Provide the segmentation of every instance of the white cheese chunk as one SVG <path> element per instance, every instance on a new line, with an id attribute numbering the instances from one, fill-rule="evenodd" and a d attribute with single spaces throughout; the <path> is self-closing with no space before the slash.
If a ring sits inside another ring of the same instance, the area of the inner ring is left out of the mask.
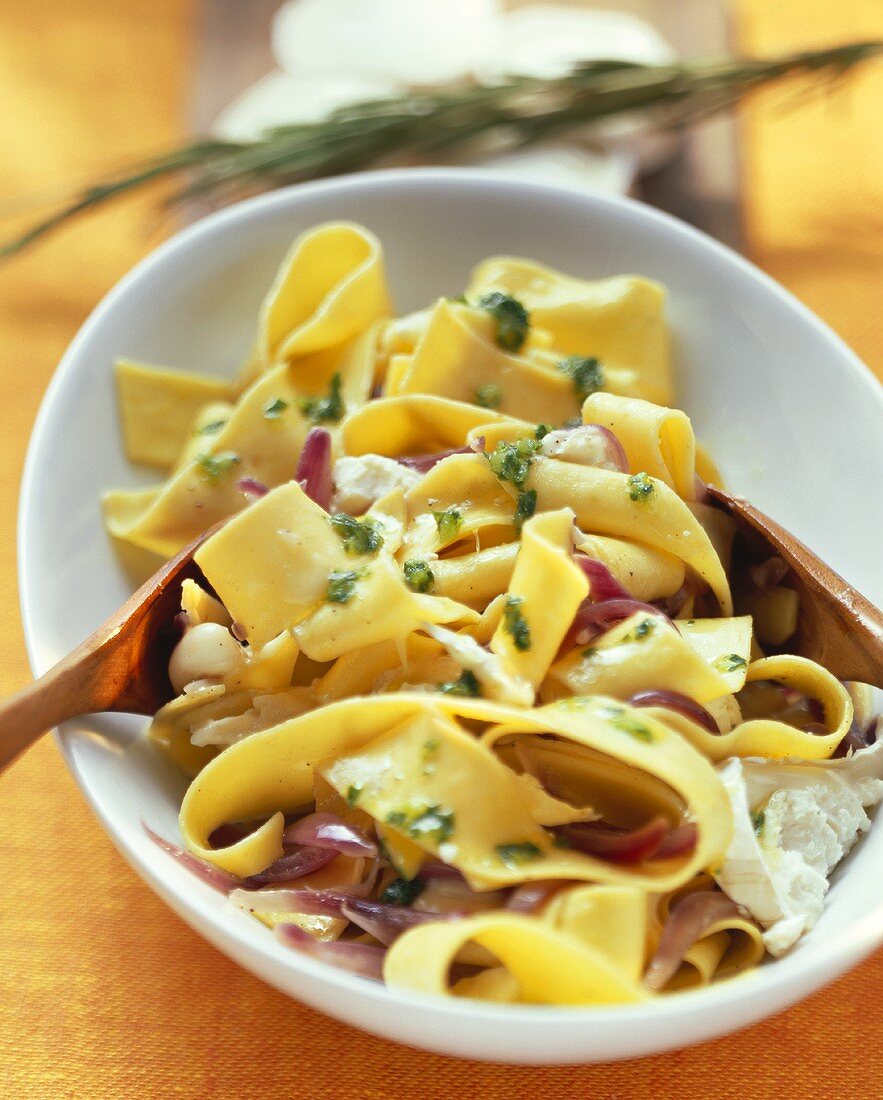
<path id="1" fill-rule="evenodd" d="M 397 488 L 409 489 L 421 481 L 421 475 L 388 457 L 370 453 L 359 456 L 345 456 L 335 462 L 333 472 L 335 491 L 332 506 L 334 511 L 357 515 L 364 513 L 372 504 Z"/>
<path id="2" fill-rule="evenodd" d="M 735 833 L 722 865 L 712 871 L 721 889 L 765 927 L 764 942 L 771 955 L 780 955 L 816 923 L 822 912 L 830 874 L 871 824 L 865 809 L 883 799 L 883 742 L 850 757 L 831 761 L 791 763 L 730 759 L 718 769 L 731 803 Z"/>

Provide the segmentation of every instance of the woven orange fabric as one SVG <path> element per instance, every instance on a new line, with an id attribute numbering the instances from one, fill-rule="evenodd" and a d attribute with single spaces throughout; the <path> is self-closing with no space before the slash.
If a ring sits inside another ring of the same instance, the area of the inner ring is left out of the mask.
<path id="1" fill-rule="evenodd" d="M 185 1097 L 238 1100 L 254 1096 L 342 1100 L 398 1097 L 439 1099 L 598 1096 L 601 1100 L 814 1097 L 833 1092 L 850 1100 L 880 1096 L 883 1046 L 878 1023 L 883 1006 L 883 952 L 816 997 L 775 1019 L 701 1048 L 613 1066 L 541 1069 L 486 1066 L 413 1052 L 339 1025 L 281 996 L 229 962 L 181 923 L 128 869 L 90 815 L 50 741 L 35 747 L 0 784 L 0 1096 L 28 1100 Z M 74 177 L 88 178 L 120 155 L 161 146 L 178 135 L 192 12 L 187 0 L 66 0 L 5 0 L 0 10 L 0 141 L 8 174 L 0 182 L 0 197 L 55 188 Z M 827 318 L 883 376 L 883 338 L 878 319 L 880 257 L 883 252 L 883 150 L 879 135 L 883 70 L 857 79 L 849 95 L 784 114 L 781 97 L 760 99 L 745 115 L 748 220 L 754 257 Z M 0 692 L 10 692 L 28 678 L 18 617 L 13 540 L 17 486 L 27 437 L 42 391 L 63 348 L 98 297 L 147 249 L 144 203 L 86 221 L 0 272 L 0 532 Z M 761 51 L 883 34 L 880 0 L 842 0 L 833 14 L 829 0 L 741 0 L 738 11 L 744 48 Z"/>

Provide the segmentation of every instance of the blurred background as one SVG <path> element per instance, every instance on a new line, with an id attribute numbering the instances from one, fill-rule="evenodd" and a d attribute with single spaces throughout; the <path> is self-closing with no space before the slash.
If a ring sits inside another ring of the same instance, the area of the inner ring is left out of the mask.
<path id="1" fill-rule="evenodd" d="M 729 1096 L 818 1095 L 819 1081 L 837 1082 L 842 1096 L 877 1096 L 883 1050 L 866 1025 L 882 1007 L 883 959 L 879 955 L 823 993 L 770 1023 L 704 1048 L 620 1067 L 544 1070 L 473 1069 L 358 1036 L 265 988 L 192 935 L 123 865 L 76 792 L 52 743 L 46 741 L 0 781 L 0 873 L 7 901 L 0 924 L 0 1093 L 14 1097 L 247 1096 L 255 1077 L 244 1034 L 259 1042 L 262 1095 L 304 1096 L 303 1081 L 321 1079 L 310 1097 L 371 1096 L 517 1096 L 599 1085 L 601 1096 L 709 1096 L 708 1084 L 726 1064 Z M 882 0 L 616 0 L 530 5 L 469 0 L 154 0 L 0 0 L 0 214 L 4 237 L 34 216 L 37 203 L 53 201 L 126 163 L 208 132 L 242 139 L 290 116 L 292 102 L 306 119 L 340 103 L 419 80 L 445 79 L 469 69 L 497 73 L 517 58 L 520 68 L 552 74 L 575 57 L 617 54 L 647 61 L 733 52 L 756 56 L 883 37 Z M 838 87 L 827 81 L 760 91 L 734 112 L 698 125 L 676 140 L 622 127 L 599 142 L 576 138 L 481 162 L 485 170 L 556 181 L 564 186 L 629 193 L 684 217 L 749 256 L 815 310 L 883 377 L 880 313 L 883 230 L 883 61 L 870 61 Z M 88 312 L 133 264 L 200 206 L 161 216 L 155 203 L 162 187 L 89 214 L 0 266 L 0 617 L 0 694 L 10 693 L 29 679 L 18 615 L 13 532 L 21 467 L 35 412 L 56 364 Z M 204 995 L 192 1028 L 183 1027 L 181 1005 Z M 119 889 L 96 899 L 88 883 L 119 882 Z M 131 958 L 164 959 L 135 978 Z M 146 981 L 147 994 L 131 1000 L 135 981 Z"/>

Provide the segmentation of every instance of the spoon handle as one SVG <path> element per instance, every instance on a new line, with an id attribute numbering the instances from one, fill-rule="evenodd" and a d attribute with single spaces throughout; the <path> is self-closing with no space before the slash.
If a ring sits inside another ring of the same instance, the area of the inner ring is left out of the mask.
<path id="1" fill-rule="evenodd" d="M 97 709 L 92 699 L 93 667 L 92 654 L 77 650 L 37 680 L 9 698 L 0 701 L 0 771 L 2 771 L 46 732 L 66 720 Z"/>

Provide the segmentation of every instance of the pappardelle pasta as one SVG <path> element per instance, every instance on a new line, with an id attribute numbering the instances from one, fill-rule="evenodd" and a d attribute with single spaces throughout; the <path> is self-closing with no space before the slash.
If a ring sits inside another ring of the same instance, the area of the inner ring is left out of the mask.
<path id="1" fill-rule="evenodd" d="M 574 1005 L 632 1002 L 738 975 L 791 947 L 819 919 L 832 870 L 870 823 L 866 810 L 883 796 L 883 748 L 874 742 L 867 692 L 786 651 L 797 626 L 797 597 L 781 559 L 756 562 L 735 581 L 732 522 L 705 495 L 717 472 L 674 402 L 664 288 L 640 277 L 579 280 L 522 258 L 494 257 L 477 266 L 463 294 L 394 318 L 378 239 L 358 225 L 334 222 L 297 239 L 262 305 L 252 352 L 236 383 L 123 361 L 116 374 L 127 453 L 167 475 L 156 488 L 108 493 L 104 510 L 111 535 L 167 557 L 218 523 L 195 556 L 205 581 L 186 580 L 169 674 L 176 696 L 151 721 L 152 742 L 191 780 L 179 814 L 184 848 L 163 844 L 294 948 L 397 988 L 495 1001 Z"/>

